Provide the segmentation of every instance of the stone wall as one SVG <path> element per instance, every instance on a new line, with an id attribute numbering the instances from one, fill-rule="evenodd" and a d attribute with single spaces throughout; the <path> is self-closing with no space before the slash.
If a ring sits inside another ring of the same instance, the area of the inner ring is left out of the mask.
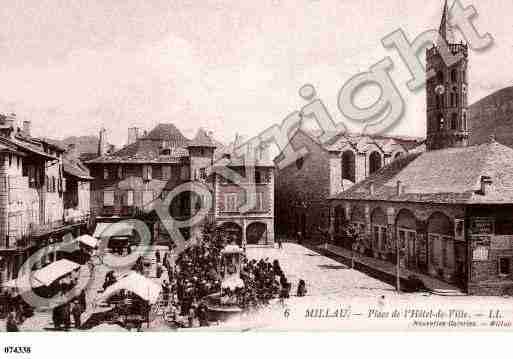
<path id="1" fill-rule="evenodd" d="M 300 131 L 293 138 L 289 145 L 295 149 L 306 148 L 308 153 L 301 159 L 284 168 L 277 169 L 276 182 L 276 205 L 277 233 L 283 235 L 294 236 L 303 224 L 299 223 L 302 216 L 306 221 L 304 227 L 306 236 L 318 236 L 318 226 L 328 226 L 328 208 L 327 199 L 330 193 L 330 160 L 327 152 L 307 135 Z"/>

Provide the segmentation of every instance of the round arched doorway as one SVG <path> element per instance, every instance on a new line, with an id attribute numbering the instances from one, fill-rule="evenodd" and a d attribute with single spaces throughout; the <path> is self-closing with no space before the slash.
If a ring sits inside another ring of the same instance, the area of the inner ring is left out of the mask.
<path id="1" fill-rule="evenodd" d="M 417 231 L 417 222 L 415 216 L 411 211 L 402 208 L 399 212 L 396 218 L 397 240 L 399 244 L 399 248 L 401 253 L 401 266 L 411 269 L 417 269 L 417 245 L 416 241 Z"/>
<path id="2" fill-rule="evenodd" d="M 246 240 L 248 245 L 255 244 L 267 244 L 268 240 L 267 235 L 267 227 L 265 223 L 260 222 L 256 222 L 248 225 L 246 231 Z"/>
<path id="3" fill-rule="evenodd" d="M 427 224 L 429 255 L 428 265 L 430 274 L 433 275 L 438 276 L 449 281 L 453 279 L 456 269 L 454 238 L 454 225 L 450 218 L 444 214 L 439 212 L 436 212 L 429 217 Z"/>
<path id="4" fill-rule="evenodd" d="M 240 246 L 242 246 L 242 229 L 240 225 L 234 222 L 226 222 L 220 225 L 220 227 L 222 231 L 224 236 L 227 238 L 229 243 L 234 243 Z"/>
<path id="5" fill-rule="evenodd" d="M 382 209 L 378 207 L 371 214 L 372 243 L 372 248 L 373 252 L 376 257 L 380 256 L 384 259 L 386 259 L 385 253 L 387 241 L 387 221 L 385 213 Z"/>

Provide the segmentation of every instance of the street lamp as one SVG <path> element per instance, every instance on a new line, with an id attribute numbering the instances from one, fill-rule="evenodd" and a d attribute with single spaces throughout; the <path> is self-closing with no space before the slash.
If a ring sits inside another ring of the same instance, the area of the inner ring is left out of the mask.
<path id="1" fill-rule="evenodd" d="M 400 239 L 398 235 L 396 238 L 396 286 L 397 292 L 400 292 Z"/>

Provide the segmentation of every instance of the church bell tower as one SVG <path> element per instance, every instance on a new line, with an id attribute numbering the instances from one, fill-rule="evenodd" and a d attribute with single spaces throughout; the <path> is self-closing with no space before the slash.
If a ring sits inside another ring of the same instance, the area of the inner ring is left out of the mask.
<path id="1" fill-rule="evenodd" d="M 427 135 L 426 146 L 428 151 L 452 147 L 463 147 L 468 145 L 469 134 L 467 125 L 468 117 L 468 82 L 467 78 L 468 56 L 468 45 L 462 42 L 457 43 L 450 22 L 450 14 L 447 0 L 445 0 L 443 13 L 439 31 L 441 41 L 445 41 L 447 48 L 452 56 L 458 56 L 458 61 L 453 64 L 447 64 L 442 55 L 442 44 L 438 43 L 427 50 L 426 59 L 426 69 L 435 73 L 432 77 L 427 79 L 426 88 L 427 100 L 426 104 L 427 112 Z"/>

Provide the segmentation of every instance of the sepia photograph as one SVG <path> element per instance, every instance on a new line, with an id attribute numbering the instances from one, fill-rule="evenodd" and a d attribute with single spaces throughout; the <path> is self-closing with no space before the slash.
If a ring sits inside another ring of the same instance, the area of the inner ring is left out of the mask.
<path id="1" fill-rule="evenodd" d="M 18 0 L 4 3 L 0 12 L 0 77 L 3 87 L 0 96 L 0 332 L 31 332 L 20 347 L 19 335 L 0 334 L 3 353 L 39 357 L 27 340 L 53 337 L 83 339 L 83 332 L 120 332 L 127 341 L 139 332 L 194 335 L 251 332 L 358 332 L 497 333 L 511 330 L 513 319 L 513 109 L 511 0 L 385 0 L 263 0 L 259 1 L 199 0 L 98 1 Z"/>

